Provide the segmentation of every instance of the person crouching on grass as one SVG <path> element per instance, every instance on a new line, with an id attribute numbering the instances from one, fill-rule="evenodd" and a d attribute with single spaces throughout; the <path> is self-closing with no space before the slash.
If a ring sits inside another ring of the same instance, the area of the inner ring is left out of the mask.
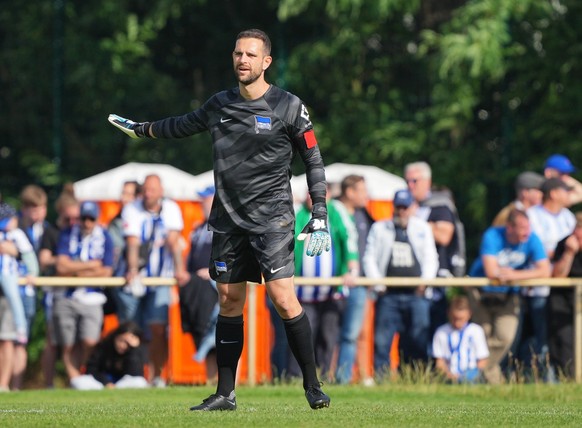
<path id="1" fill-rule="evenodd" d="M 481 326 L 469 321 L 472 315 L 467 296 L 455 296 L 450 303 L 448 314 L 449 322 L 436 330 L 433 340 L 433 356 L 436 360 L 436 367 L 438 371 L 445 375 L 448 381 L 463 383 L 477 383 L 481 377 L 482 371 L 486 366 L 489 352 L 484 331 Z"/>
<path id="2" fill-rule="evenodd" d="M 86 367 L 86 374 L 82 375 L 83 379 L 81 390 L 97 390 L 105 388 L 145 388 L 149 386 L 144 374 L 145 355 L 141 347 L 142 339 L 142 332 L 138 325 L 130 320 L 122 323 L 95 346 L 88 360 Z"/>

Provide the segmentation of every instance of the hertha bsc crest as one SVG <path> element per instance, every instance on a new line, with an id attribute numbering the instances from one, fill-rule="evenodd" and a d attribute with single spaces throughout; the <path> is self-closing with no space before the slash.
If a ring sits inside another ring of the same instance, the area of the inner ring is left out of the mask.
<path id="1" fill-rule="evenodd" d="M 255 130 L 257 134 L 262 130 L 266 130 L 270 131 L 271 129 L 271 118 L 269 117 L 255 116 Z"/>

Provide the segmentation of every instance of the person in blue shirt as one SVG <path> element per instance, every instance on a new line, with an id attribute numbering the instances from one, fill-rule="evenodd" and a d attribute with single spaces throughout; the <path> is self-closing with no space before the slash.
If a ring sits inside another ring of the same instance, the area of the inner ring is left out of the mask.
<path id="1" fill-rule="evenodd" d="M 103 305 L 107 299 L 99 289 L 81 286 L 61 289 L 54 292 L 53 311 L 54 332 L 57 345 L 61 346 L 63 363 L 72 387 L 76 389 L 83 389 L 77 380 L 81 379 L 81 369 L 100 338 L 103 319 Z M 74 277 L 107 277 L 113 274 L 113 243 L 106 229 L 97 223 L 99 212 L 97 204 L 91 201 L 85 201 L 80 206 L 80 224 L 75 224 L 61 231 L 57 248 L 56 270 L 58 275 Z M 76 353 L 79 348 L 80 356 Z"/>
<path id="2" fill-rule="evenodd" d="M 471 267 L 469 275 L 475 277 L 488 277 L 492 284 L 480 289 L 472 288 L 469 293 L 473 315 L 473 320 L 484 328 L 490 353 L 489 362 L 484 371 L 485 378 L 489 383 L 498 384 L 503 380 L 500 363 L 512 345 L 518 326 L 520 304 L 519 297 L 519 287 L 515 285 L 519 280 L 549 277 L 551 272 L 549 261 L 540 239 L 532 232 L 527 214 L 521 210 L 515 209 L 510 212 L 505 226 L 494 226 L 487 229 L 483 235 L 479 257 Z"/>

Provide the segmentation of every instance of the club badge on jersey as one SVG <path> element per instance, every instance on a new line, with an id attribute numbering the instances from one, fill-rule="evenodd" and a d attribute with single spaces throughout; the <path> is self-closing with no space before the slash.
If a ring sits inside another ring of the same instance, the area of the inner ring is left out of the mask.
<path id="1" fill-rule="evenodd" d="M 271 131 L 271 117 L 255 116 L 255 132 L 258 134 L 262 130 Z"/>
<path id="2" fill-rule="evenodd" d="M 227 266 L 226 262 L 219 261 L 215 261 L 214 263 L 215 267 L 217 273 L 223 272 L 227 272 Z"/>

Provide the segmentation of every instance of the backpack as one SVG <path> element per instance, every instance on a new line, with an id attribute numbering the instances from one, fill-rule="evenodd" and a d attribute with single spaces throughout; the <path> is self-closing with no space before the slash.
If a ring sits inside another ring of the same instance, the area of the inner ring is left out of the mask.
<path id="1" fill-rule="evenodd" d="M 452 240 L 447 249 L 447 255 L 453 276 L 458 277 L 464 276 L 466 272 L 466 251 L 465 230 L 464 225 L 461 221 L 456 207 L 449 192 L 445 191 L 435 191 L 431 195 L 422 205 L 427 207 L 431 207 L 445 206 L 450 209 L 454 216 L 454 225 L 455 229 Z"/>

